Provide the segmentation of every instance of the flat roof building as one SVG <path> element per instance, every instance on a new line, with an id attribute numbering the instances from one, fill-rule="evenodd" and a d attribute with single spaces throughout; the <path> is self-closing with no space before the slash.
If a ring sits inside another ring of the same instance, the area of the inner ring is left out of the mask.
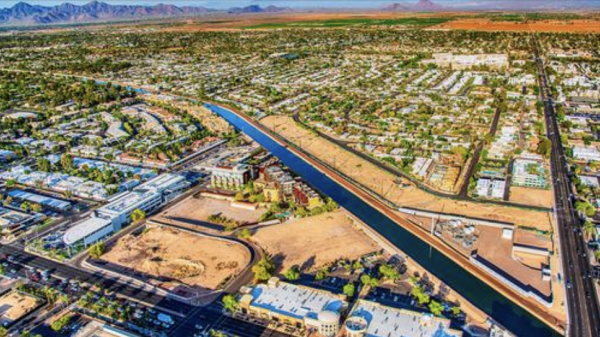
<path id="1" fill-rule="evenodd" d="M 344 336 L 349 337 L 411 337 L 415 336 L 424 337 L 449 337 L 462 336 L 462 332 L 450 328 L 450 320 L 445 318 L 436 317 L 428 313 L 422 313 L 405 309 L 399 309 L 382 305 L 378 303 L 362 299 L 358 299 L 344 324 Z"/>
<path id="2" fill-rule="evenodd" d="M 68 229 L 63 236 L 63 241 L 68 245 L 72 245 L 82 241 L 86 246 L 99 240 L 122 228 L 123 225 L 131 221 L 131 215 L 135 209 L 139 209 L 147 213 L 151 212 L 172 199 L 189 187 L 190 183 L 182 176 L 174 174 L 166 173 L 158 176 L 140 185 L 130 192 L 125 192 L 118 196 L 106 205 L 99 208 L 87 219 Z"/>
<path id="3" fill-rule="evenodd" d="M 242 290 L 242 296 L 240 300 L 240 305 L 242 312 L 251 316 L 274 321 L 288 325 L 296 328 L 317 331 L 322 335 L 326 337 L 336 336 L 340 329 L 340 316 L 347 308 L 348 304 L 343 297 L 323 290 L 281 282 L 278 278 L 272 277 L 267 284 L 261 284 Z"/>

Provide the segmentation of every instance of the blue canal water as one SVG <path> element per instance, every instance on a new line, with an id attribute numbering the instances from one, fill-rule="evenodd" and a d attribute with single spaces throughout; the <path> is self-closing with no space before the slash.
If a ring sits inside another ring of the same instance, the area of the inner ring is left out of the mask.
<path id="1" fill-rule="evenodd" d="M 519 336 L 535 337 L 540 336 L 559 336 L 556 332 L 532 315 L 465 270 L 456 263 L 433 248 L 431 254 L 429 245 L 372 207 L 299 157 L 229 110 L 210 104 L 205 104 L 205 106 L 223 117 L 240 130 L 248 135 L 278 158 L 310 184 L 331 198 L 341 206 L 351 212 L 362 221 L 367 224 L 426 269 L 508 329 Z"/>

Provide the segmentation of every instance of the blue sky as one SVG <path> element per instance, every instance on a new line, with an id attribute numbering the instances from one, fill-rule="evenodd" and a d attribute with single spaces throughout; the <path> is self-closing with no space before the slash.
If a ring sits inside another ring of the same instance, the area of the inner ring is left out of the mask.
<path id="1" fill-rule="evenodd" d="M 178 5 L 185 5 L 202 6 L 219 9 L 256 4 L 263 6 L 273 5 L 280 6 L 286 6 L 294 8 L 309 8 L 313 7 L 326 8 L 379 8 L 392 3 L 415 3 L 419 0 L 306 0 L 100 0 L 111 4 L 131 4 L 152 5 L 160 3 L 166 3 Z M 575 5 L 589 4 L 600 6 L 600 0 L 487 0 L 431 0 L 438 4 L 459 8 L 475 6 L 482 4 L 495 4 L 502 6 L 508 3 L 526 3 L 538 5 L 546 5 L 550 4 L 568 7 Z M 24 1 L 33 4 L 37 4 L 50 6 L 59 4 L 65 2 L 70 2 L 76 4 L 84 4 L 92 0 L 0 0 L 0 8 L 9 7 L 20 1 Z"/>

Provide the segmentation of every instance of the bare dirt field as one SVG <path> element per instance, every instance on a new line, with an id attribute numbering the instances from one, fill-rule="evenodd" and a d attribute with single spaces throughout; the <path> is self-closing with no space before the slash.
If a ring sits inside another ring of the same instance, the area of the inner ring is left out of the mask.
<path id="1" fill-rule="evenodd" d="M 0 298 L 0 325 L 4 326 L 8 325 L 22 317 L 36 308 L 40 304 L 38 299 L 32 296 L 27 295 L 14 291 L 13 291 L 6 294 Z"/>
<path id="2" fill-rule="evenodd" d="M 470 18 L 466 19 L 460 19 L 449 21 L 432 27 L 429 29 L 444 29 L 467 30 L 490 31 L 525 31 L 548 32 L 579 32 L 583 33 L 600 32 L 600 21 L 594 20 L 546 20 L 522 22 L 500 21 L 494 21 L 483 18 Z"/>
<path id="3" fill-rule="evenodd" d="M 250 262 L 250 255 L 246 248 L 239 244 L 199 235 L 167 227 L 150 227 L 137 236 L 130 234 L 121 238 L 102 256 L 103 260 L 158 278 L 161 277 L 170 279 L 174 282 L 204 289 L 216 289 L 223 280 L 240 272 Z"/>
<path id="4" fill-rule="evenodd" d="M 510 189 L 509 201 L 522 204 L 533 206 L 548 207 L 552 207 L 554 203 L 553 194 L 552 190 L 550 189 L 545 190 L 541 189 L 536 189 L 524 187 L 511 186 Z"/>
<path id="5" fill-rule="evenodd" d="M 155 216 L 157 220 L 178 225 L 188 226 L 193 225 L 199 222 L 208 222 L 208 216 L 215 214 L 221 214 L 226 217 L 234 220 L 242 224 L 250 224 L 258 222 L 261 216 L 266 211 L 263 207 L 256 210 L 251 210 L 242 208 L 232 207 L 229 201 L 213 199 L 213 198 L 199 196 L 198 198 L 191 196 Z"/>
<path id="6" fill-rule="evenodd" d="M 518 208 L 488 204 L 454 200 L 438 197 L 420 190 L 415 186 L 403 187 L 396 183 L 396 177 L 390 173 L 376 166 L 324 139 L 314 133 L 295 124 L 292 118 L 288 116 L 270 116 L 261 120 L 261 123 L 294 142 L 310 153 L 371 189 L 397 205 L 425 210 L 507 222 L 543 230 L 551 230 L 551 214 L 547 212 L 532 211 Z M 400 216 L 406 216 L 400 212 Z"/>
<path id="7" fill-rule="evenodd" d="M 512 258 L 512 240 L 502 239 L 502 228 L 484 227 L 480 227 L 480 233 L 478 241 L 478 245 L 477 254 L 486 260 L 492 263 L 500 270 L 510 275 L 525 285 L 529 285 L 545 295 L 550 295 L 551 291 L 551 287 L 550 282 L 542 280 L 541 271 L 539 268 L 532 268 L 521 263 Z"/>
<path id="8" fill-rule="evenodd" d="M 282 224 L 260 228 L 251 238 L 273 256 L 278 263 L 279 271 L 285 271 L 295 265 L 301 266 L 303 271 L 312 270 L 341 258 L 347 258 L 352 259 L 357 258 L 364 254 L 380 250 L 378 246 L 352 225 L 347 212 L 341 210 Z"/>

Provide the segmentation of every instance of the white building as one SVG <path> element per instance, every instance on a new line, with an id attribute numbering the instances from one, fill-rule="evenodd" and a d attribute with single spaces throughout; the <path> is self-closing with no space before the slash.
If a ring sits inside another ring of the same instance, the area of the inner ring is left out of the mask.
<path id="1" fill-rule="evenodd" d="M 132 191 L 123 193 L 114 198 L 110 203 L 97 209 L 91 217 L 68 229 L 63 236 L 63 241 L 68 245 L 72 245 L 83 241 L 83 245 L 88 245 L 97 241 L 116 231 L 120 230 L 123 225 L 131 221 L 131 214 L 135 209 L 139 209 L 147 213 L 151 212 L 169 201 L 189 187 L 189 182 L 187 182 L 183 176 L 166 173 L 158 176 L 137 187 Z"/>
<path id="2" fill-rule="evenodd" d="M 382 305 L 375 302 L 360 299 L 356 302 L 344 325 L 345 337 L 382 337 L 417 336 L 430 337 L 437 336 L 441 337 L 462 336 L 462 332 L 450 328 L 450 319 L 436 317 L 428 313 L 422 313 L 405 309 L 399 309 Z"/>
<path id="3" fill-rule="evenodd" d="M 487 178 L 480 178 L 477 182 L 476 192 L 478 196 L 489 198 L 498 199 L 503 199 L 505 192 L 506 184 L 505 180 L 495 180 Z"/>
<path id="4" fill-rule="evenodd" d="M 597 148 L 591 147 L 574 146 L 573 149 L 573 157 L 576 159 L 586 161 L 600 161 L 600 152 Z"/>
<path id="5" fill-rule="evenodd" d="M 243 313 L 253 317 L 275 321 L 298 328 L 304 328 L 315 331 L 325 337 L 336 337 L 340 330 L 340 314 L 347 309 L 347 303 L 338 295 L 322 290 L 281 282 L 278 278 L 274 277 L 269 280 L 268 284 L 259 284 L 249 288 L 243 288 L 240 303 L 240 307 Z"/>

